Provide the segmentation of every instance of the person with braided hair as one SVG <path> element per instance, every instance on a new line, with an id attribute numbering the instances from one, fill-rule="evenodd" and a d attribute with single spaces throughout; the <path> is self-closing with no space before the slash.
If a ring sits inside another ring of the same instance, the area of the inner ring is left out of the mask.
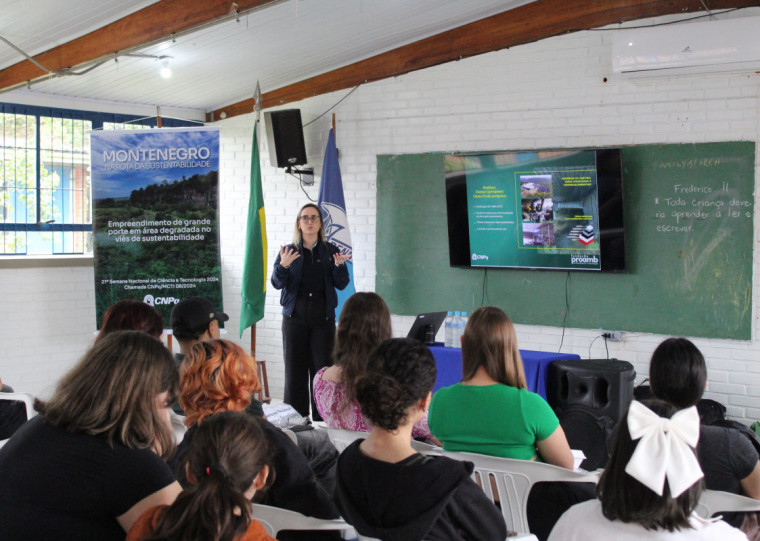
<path id="1" fill-rule="evenodd" d="M 429 405 L 436 376 L 435 360 L 427 347 L 416 339 L 401 338 L 385 340 L 369 356 L 366 373 L 356 382 L 356 397 L 363 415 L 372 422 L 372 428 L 367 438 L 355 441 L 338 457 L 336 503 L 343 517 L 356 528 L 359 534 L 388 541 L 445 540 L 503 541 L 508 533 L 501 513 L 471 478 L 473 464 L 439 456 L 424 456 L 416 452 L 410 444 L 412 428 L 424 415 Z"/>
<path id="2" fill-rule="evenodd" d="M 245 413 L 228 411 L 209 416 L 198 428 L 189 451 L 185 474 L 190 484 L 170 506 L 164 505 L 154 507 L 146 511 L 133 526 L 127 537 L 127 541 L 172 540 L 198 539 L 217 541 L 274 541 L 259 522 L 252 518 L 251 500 L 256 492 L 266 486 L 273 452 L 256 418 Z"/>

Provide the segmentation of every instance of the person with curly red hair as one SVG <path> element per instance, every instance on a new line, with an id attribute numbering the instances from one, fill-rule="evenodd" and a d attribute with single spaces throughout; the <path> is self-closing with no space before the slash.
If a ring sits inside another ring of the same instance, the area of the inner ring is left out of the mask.
<path id="1" fill-rule="evenodd" d="M 185 421 L 188 429 L 171 464 L 180 482 L 186 487 L 185 469 L 186 457 L 197 428 L 208 416 L 225 411 L 245 411 L 251 401 L 251 394 L 260 388 L 254 359 L 239 346 L 226 340 L 215 339 L 193 345 L 183 362 L 180 386 L 180 402 L 186 414 Z M 328 492 L 320 485 L 303 452 L 284 432 L 264 419 L 260 419 L 260 425 L 274 450 L 274 459 L 270 469 L 273 473 L 273 480 L 269 489 L 265 492 L 257 493 L 256 501 L 262 503 L 299 512 L 303 514 L 320 518 L 336 518 L 338 514 Z M 281 535 L 281 539 L 297 539 L 300 537 L 289 537 Z M 304 538 L 317 539 L 313 536 Z"/>
<path id="2" fill-rule="evenodd" d="M 188 356 L 182 377 L 180 403 L 186 413 L 185 424 L 189 427 L 200 423 L 205 417 L 221 411 L 244 411 L 251 402 L 251 394 L 260 391 L 261 387 L 258 377 L 255 361 L 239 346 L 229 341 L 217 339 L 212 341 L 196 343 Z"/>

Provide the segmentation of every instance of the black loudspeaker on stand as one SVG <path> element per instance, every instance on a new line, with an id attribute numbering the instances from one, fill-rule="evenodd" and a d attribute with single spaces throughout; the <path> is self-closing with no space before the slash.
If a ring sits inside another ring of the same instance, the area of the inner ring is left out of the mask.
<path id="1" fill-rule="evenodd" d="M 265 119 L 268 125 L 267 135 L 271 164 L 279 168 L 284 168 L 302 165 L 307 163 L 300 109 L 288 109 L 286 110 L 274 111 L 265 113 Z"/>
<path id="2" fill-rule="evenodd" d="M 594 359 L 586 360 L 556 361 L 549 366 L 547 388 L 547 399 L 557 415 L 571 448 L 582 450 L 587 457 L 581 465 L 586 471 L 604 467 L 608 458 L 614 428 L 626 413 L 633 397 L 635 371 L 630 362 L 613 359 Z"/>

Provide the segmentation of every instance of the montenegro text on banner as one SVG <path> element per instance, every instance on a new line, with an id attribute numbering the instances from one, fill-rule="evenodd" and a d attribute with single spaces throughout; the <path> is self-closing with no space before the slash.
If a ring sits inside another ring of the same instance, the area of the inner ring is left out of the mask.
<path id="1" fill-rule="evenodd" d="M 348 286 L 342 290 L 336 290 L 338 297 L 338 304 L 336 310 L 336 319 L 338 318 L 345 300 L 355 293 L 351 238 L 348 223 L 341 175 L 333 130 L 331 129 L 329 135 L 324 158 L 318 204 L 323 214 L 325 235 L 328 242 L 333 244 L 340 249 L 341 253 L 349 255 L 349 259 L 346 262 L 350 280 Z"/>
<path id="2" fill-rule="evenodd" d="M 124 299 L 137 299 L 152 305 L 163 317 L 169 327 L 171 310 L 181 300 L 190 296 L 206 297 L 222 312 L 221 263 L 219 249 L 218 182 L 219 158 L 219 129 L 211 127 L 198 128 L 166 128 L 158 130 L 120 130 L 91 132 L 91 147 L 96 319 L 98 325 L 110 305 Z"/>
<path id="3" fill-rule="evenodd" d="M 253 134 L 251 163 L 250 186 L 250 193 L 243 275 L 241 293 L 242 300 L 240 322 L 240 336 L 248 328 L 263 318 L 266 294 L 267 244 L 265 212 L 262 188 L 259 153 L 257 135 L 258 122 L 256 123 Z"/>

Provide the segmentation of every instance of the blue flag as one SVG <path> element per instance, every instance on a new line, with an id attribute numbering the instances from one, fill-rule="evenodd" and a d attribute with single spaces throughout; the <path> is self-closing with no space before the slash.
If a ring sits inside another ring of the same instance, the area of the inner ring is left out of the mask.
<path id="1" fill-rule="evenodd" d="M 336 310 L 336 321 L 339 316 L 344 302 L 355 293 L 351 240 L 346 211 L 344 195 L 336 145 L 333 131 L 331 128 L 329 135 L 324 158 L 318 204 L 322 212 L 326 240 L 338 247 L 341 252 L 350 256 L 346 263 L 350 281 L 345 289 L 336 291 L 338 298 L 338 304 Z"/>

